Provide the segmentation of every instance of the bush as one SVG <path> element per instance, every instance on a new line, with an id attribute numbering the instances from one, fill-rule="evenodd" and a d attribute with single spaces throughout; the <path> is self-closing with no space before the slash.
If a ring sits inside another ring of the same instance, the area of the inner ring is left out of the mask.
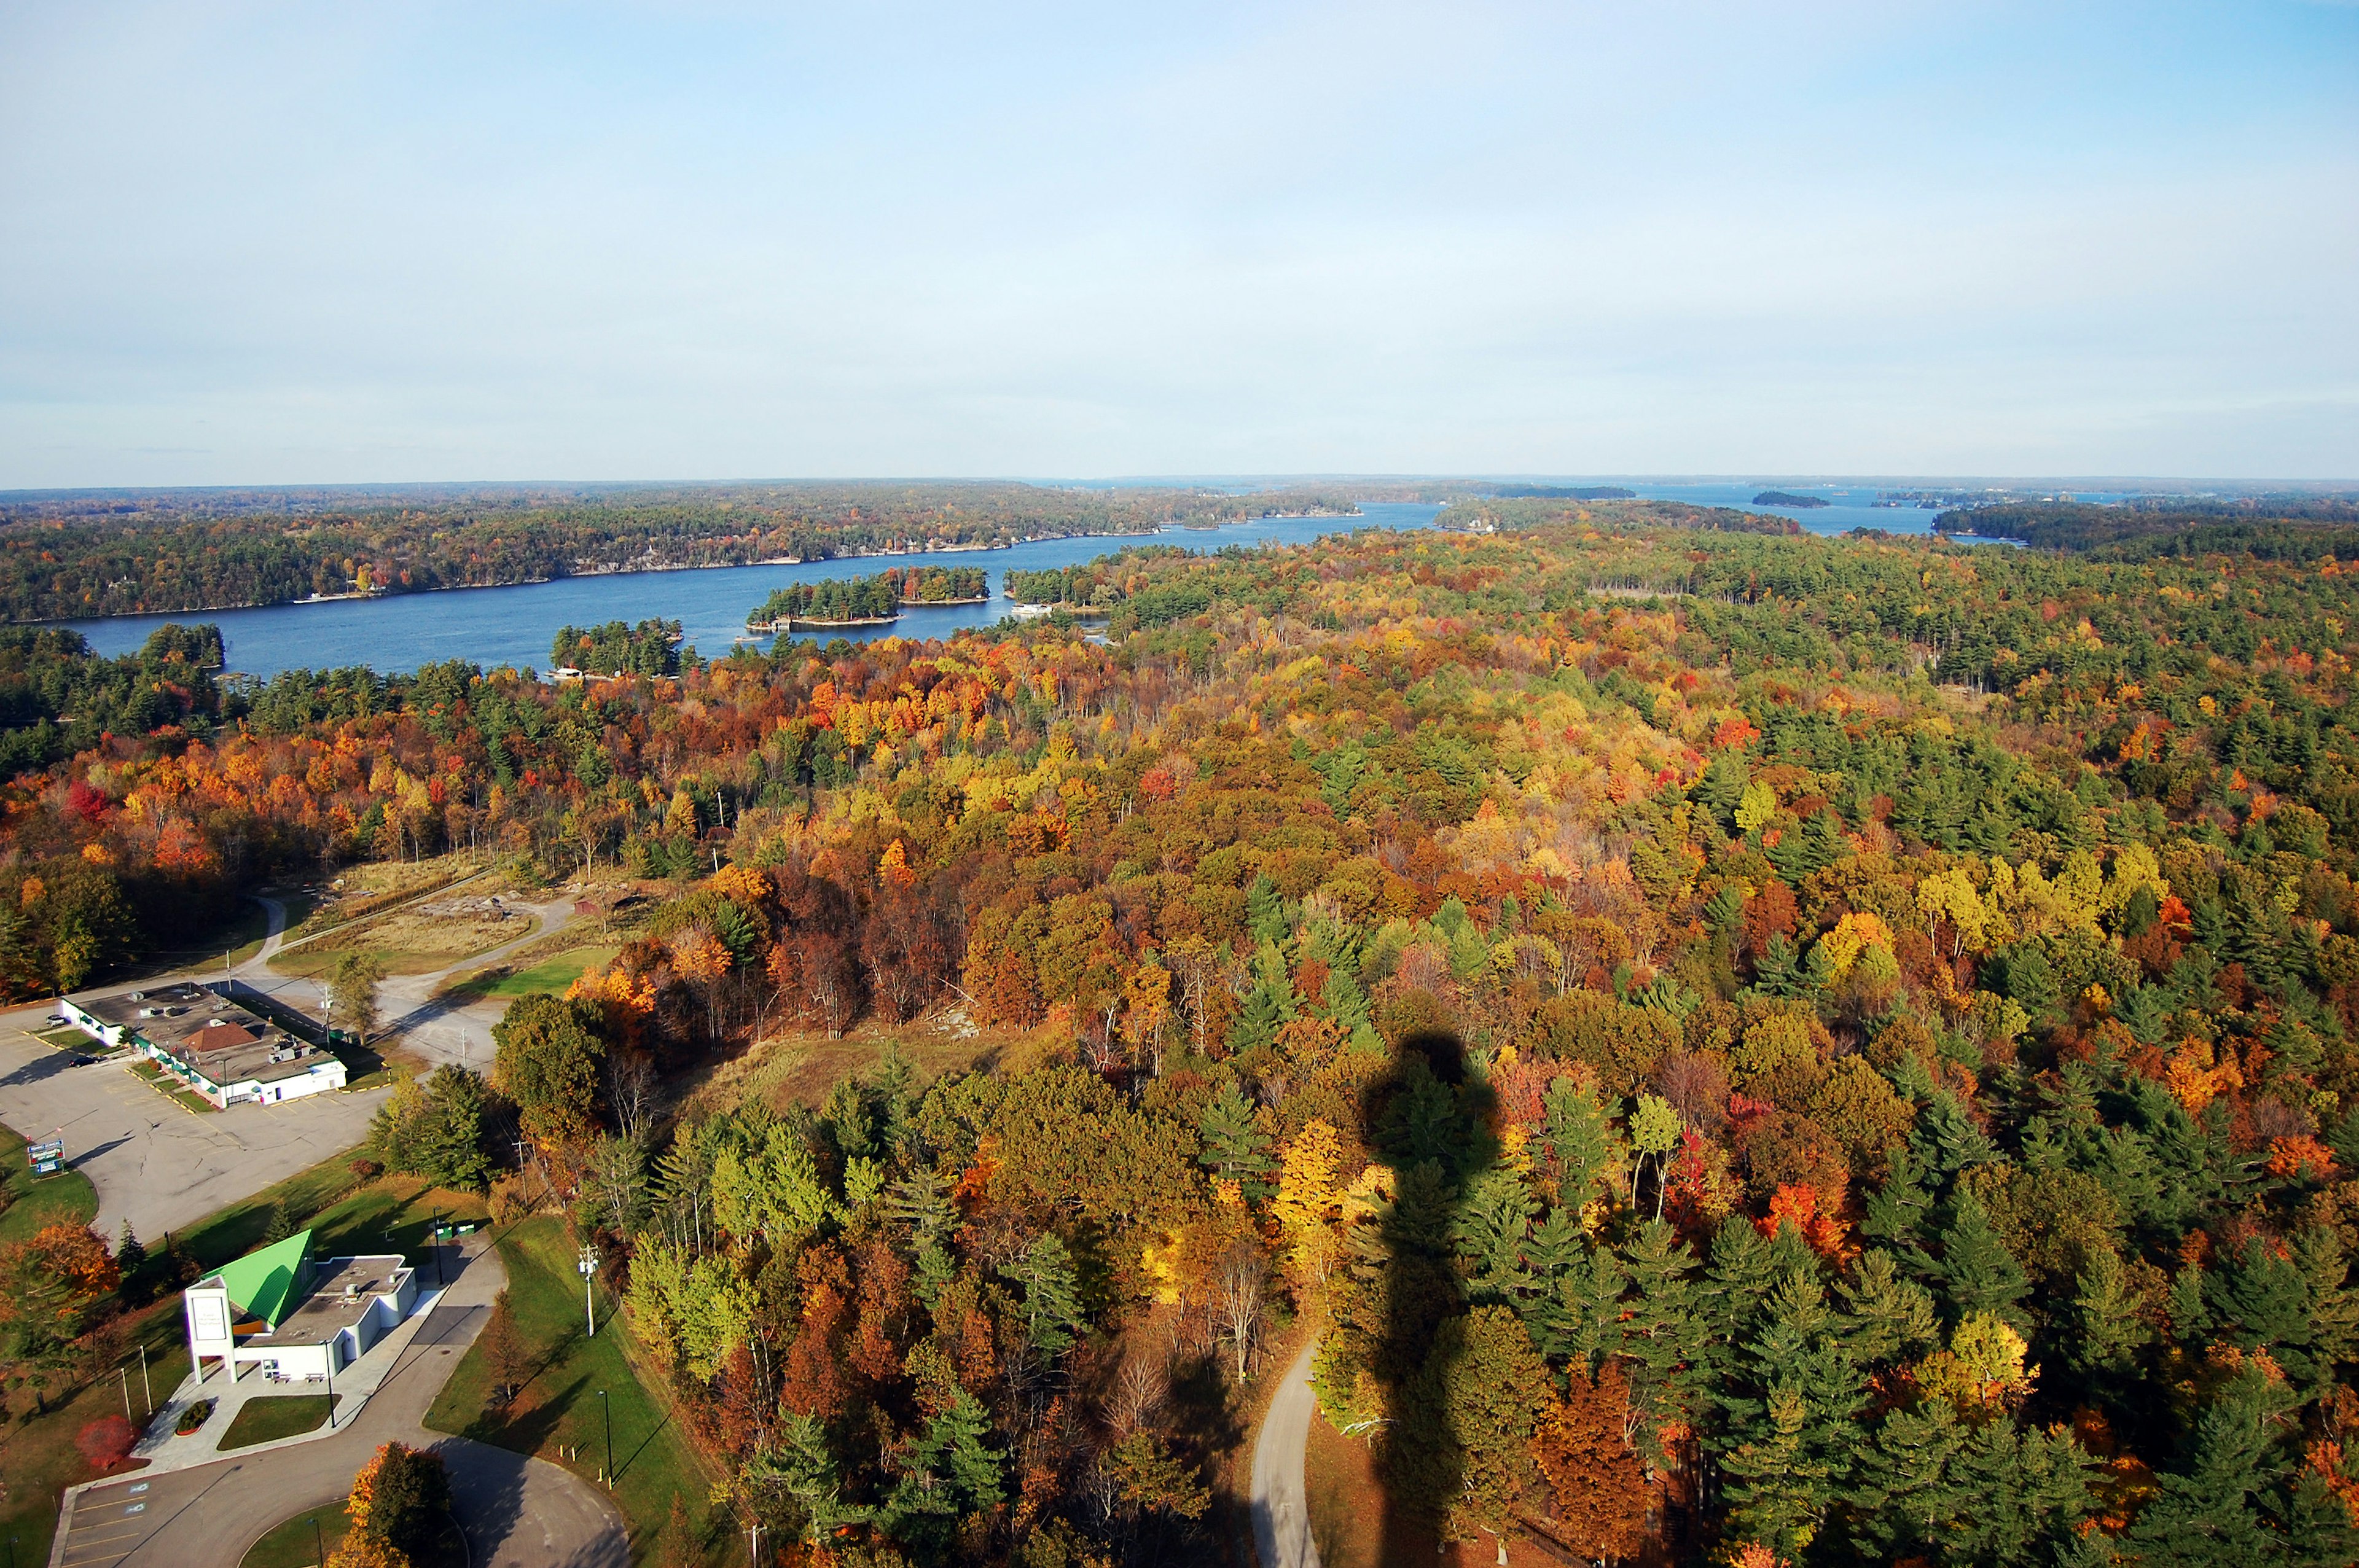
<path id="1" fill-rule="evenodd" d="M 77 1439 L 77 1446 L 87 1460 L 99 1470 L 110 1470 L 127 1459 L 136 1441 L 136 1431 L 125 1416 L 110 1414 L 92 1421 L 83 1426 Z"/>
<path id="2" fill-rule="evenodd" d="M 208 1399 L 195 1401 L 184 1409 L 176 1422 L 175 1431 L 178 1435 L 189 1435 L 201 1429 L 215 1410 L 216 1401 Z"/>

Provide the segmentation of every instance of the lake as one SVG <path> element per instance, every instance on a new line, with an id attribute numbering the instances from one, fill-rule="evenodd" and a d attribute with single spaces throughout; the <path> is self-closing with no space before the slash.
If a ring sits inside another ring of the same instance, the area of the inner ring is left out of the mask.
<path id="1" fill-rule="evenodd" d="M 779 587 L 802 581 L 870 575 L 895 564 L 978 565 L 987 569 L 994 598 L 984 604 L 906 611 L 893 626 L 821 633 L 860 641 L 885 636 L 937 636 L 1000 621 L 1014 608 L 1004 595 L 1004 572 L 1070 567 L 1135 544 L 1177 545 L 1196 551 L 1309 540 L 1361 528 L 1413 529 L 1430 526 L 1439 508 L 1430 504 L 1369 503 L 1358 518 L 1267 518 L 1211 529 L 1169 528 L 1152 535 L 1048 539 L 992 550 L 881 555 L 815 562 L 577 577 L 528 585 L 415 593 L 321 603 L 70 622 L 102 655 L 136 652 L 157 627 L 168 622 L 219 624 L 225 640 L 228 669 L 266 678 L 288 669 L 366 665 L 385 673 L 411 671 L 425 664 L 459 658 L 485 667 L 547 668 L 555 634 L 564 626 L 658 618 L 681 622 L 687 641 L 707 657 L 724 656 L 745 636 L 745 617 Z"/>
<path id="2" fill-rule="evenodd" d="M 1077 565 L 1130 545 L 1158 543 L 1201 551 L 1275 543 L 1301 543 L 1356 528 L 1414 529 L 1430 526 L 1440 508 L 1430 504 L 1370 502 L 1357 518 L 1267 518 L 1211 529 L 1168 528 L 1154 535 L 1047 539 L 994 550 L 884 555 L 806 563 L 576 577 L 513 587 L 427 592 L 322 603 L 69 622 L 103 655 L 136 652 L 156 627 L 171 622 L 217 623 L 225 638 L 229 669 L 266 678 L 288 669 L 368 665 L 384 673 L 407 672 L 431 662 L 460 659 L 492 667 L 545 668 L 560 628 L 658 618 L 681 622 L 687 642 L 709 658 L 723 655 L 745 636 L 745 618 L 777 588 L 796 582 L 875 574 L 894 564 L 975 565 L 989 572 L 993 598 L 984 604 L 907 611 L 892 626 L 823 633 L 860 641 L 886 636 L 937 636 L 1000 621 L 1014 608 L 1004 595 L 1004 573 Z M 1875 507 L 1875 488 L 1858 485 L 1783 486 L 1788 493 L 1816 493 L 1831 503 L 1821 509 L 1756 508 L 1750 498 L 1767 487 L 1753 483 L 1584 480 L 1547 482 L 1624 484 L 1642 497 L 1777 514 L 1814 534 L 1836 535 L 1862 526 L 1918 535 L 1930 533 L 1936 511 Z"/>

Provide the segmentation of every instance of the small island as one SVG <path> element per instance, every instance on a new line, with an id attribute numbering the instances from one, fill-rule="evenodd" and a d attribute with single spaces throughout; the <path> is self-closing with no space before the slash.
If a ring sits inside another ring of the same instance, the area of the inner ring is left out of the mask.
<path id="1" fill-rule="evenodd" d="M 880 576 L 846 579 L 829 579 L 787 586 L 777 590 L 747 618 L 747 631 L 758 634 L 801 630 L 840 629 L 887 625 L 898 619 L 900 602 L 897 581 Z"/>
<path id="2" fill-rule="evenodd" d="M 978 604 L 989 601 L 988 572 L 981 566 L 888 568 L 883 576 L 903 608 L 927 608 Z"/>
<path id="3" fill-rule="evenodd" d="M 1770 490 L 1756 494 L 1753 499 L 1753 504 L 1797 509 L 1813 509 L 1828 507 L 1832 503 L 1817 496 Z"/>

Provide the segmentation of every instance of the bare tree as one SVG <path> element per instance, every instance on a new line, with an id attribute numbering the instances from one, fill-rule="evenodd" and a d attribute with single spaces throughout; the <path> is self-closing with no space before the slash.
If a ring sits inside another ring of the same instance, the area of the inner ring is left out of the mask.
<path id="1" fill-rule="evenodd" d="M 1228 1347 L 1240 1383 L 1248 1376 L 1253 1350 L 1264 1318 L 1268 1266 L 1260 1248 L 1250 1239 L 1240 1238 L 1223 1255 L 1212 1275 L 1210 1316 L 1214 1333 Z"/>
<path id="2" fill-rule="evenodd" d="M 625 1138 L 642 1142 L 659 1105 L 658 1081 L 649 1058 L 642 1052 L 618 1050 L 607 1053 L 604 1061 L 607 1098 L 618 1129 Z"/>

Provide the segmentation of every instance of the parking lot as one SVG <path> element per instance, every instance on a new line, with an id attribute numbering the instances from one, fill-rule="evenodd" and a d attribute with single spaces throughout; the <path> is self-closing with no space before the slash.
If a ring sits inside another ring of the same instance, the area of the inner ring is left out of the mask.
<path id="1" fill-rule="evenodd" d="M 76 1065 L 73 1053 L 52 1048 L 33 1037 L 52 1009 L 39 1005 L 0 1014 L 0 1119 L 29 1139 L 61 1136 L 70 1165 L 90 1178 L 99 1197 L 95 1229 L 112 1244 L 127 1217 L 143 1242 L 158 1243 L 163 1236 L 359 1142 L 388 1089 L 317 1095 L 276 1105 L 243 1104 L 203 1115 L 191 1111 L 132 1076 L 128 1053 Z"/>

